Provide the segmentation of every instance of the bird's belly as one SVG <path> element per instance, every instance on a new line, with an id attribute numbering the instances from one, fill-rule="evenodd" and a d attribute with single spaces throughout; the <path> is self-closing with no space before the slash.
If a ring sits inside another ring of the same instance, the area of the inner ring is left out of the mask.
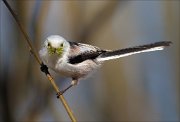
<path id="1" fill-rule="evenodd" d="M 75 78 L 82 78 L 86 76 L 95 69 L 99 67 L 101 65 L 99 64 L 98 64 L 91 60 L 87 60 L 81 63 L 75 64 L 64 63 L 60 64 L 59 63 L 56 67 L 56 71 L 65 76 Z"/>

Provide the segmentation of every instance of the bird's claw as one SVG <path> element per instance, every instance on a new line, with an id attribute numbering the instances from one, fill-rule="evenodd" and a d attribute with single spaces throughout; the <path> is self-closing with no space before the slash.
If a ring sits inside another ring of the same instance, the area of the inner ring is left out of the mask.
<path id="1" fill-rule="evenodd" d="M 62 91 L 56 93 L 57 97 L 58 98 L 59 98 L 61 94 L 62 96 L 64 92 L 60 92 Z"/>
<path id="2" fill-rule="evenodd" d="M 44 72 L 46 75 L 49 74 L 48 68 L 47 65 L 46 65 L 42 63 L 40 68 L 42 72 Z"/>

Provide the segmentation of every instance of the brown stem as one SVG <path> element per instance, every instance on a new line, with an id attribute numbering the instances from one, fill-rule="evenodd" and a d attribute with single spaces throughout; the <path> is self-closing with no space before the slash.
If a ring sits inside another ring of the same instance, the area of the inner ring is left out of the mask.
<path id="1" fill-rule="evenodd" d="M 29 46 L 29 49 L 31 53 L 32 53 L 36 60 L 39 64 L 40 65 L 42 65 L 43 64 L 36 52 L 32 45 L 31 40 L 23 27 L 14 11 L 12 9 L 6 0 L 3 0 L 4 3 L 14 18 L 17 24 L 25 38 Z M 71 120 L 74 122 L 76 122 L 76 119 L 71 110 L 65 99 L 63 95 L 61 94 L 59 97 L 59 99 L 62 103 Z M 54 89 L 58 94 L 60 91 L 58 87 L 52 77 L 49 72 L 47 73 L 46 71 L 45 73 L 48 79 L 51 83 Z"/>

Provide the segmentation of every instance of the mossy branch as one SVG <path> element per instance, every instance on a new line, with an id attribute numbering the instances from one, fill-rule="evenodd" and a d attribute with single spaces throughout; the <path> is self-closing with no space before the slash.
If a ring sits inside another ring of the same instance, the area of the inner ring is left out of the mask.
<path id="1" fill-rule="evenodd" d="M 37 54 L 35 49 L 33 47 L 31 42 L 32 42 L 25 30 L 22 25 L 14 11 L 13 11 L 11 7 L 6 0 L 3 0 L 4 3 L 14 18 L 17 24 L 26 40 L 29 46 L 29 50 L 35 58 L 38 63 L 41 67 L 41 68 L 45 66 L 45 69 L 42 70 L 46 75 L 48 79 L 52 85 L 54 89 L 57 93 L 60 93 L 60 91 L 58 87 L 52 77 L 48 71 L 48 70 L 47 66 L 43 64 L 43 63 Z M 73 122 L 76 122 L 77 121 L 70 108 L 63 95 L 61 94 L 57 94 L 59 95 L 58 97 L 61 102 L 63 105 L 70 118 Z"/>

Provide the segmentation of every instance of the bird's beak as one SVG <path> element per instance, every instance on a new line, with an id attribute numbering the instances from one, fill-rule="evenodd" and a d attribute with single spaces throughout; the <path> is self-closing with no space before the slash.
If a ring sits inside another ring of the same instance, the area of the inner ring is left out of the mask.
<path id="1" fill-rule="evenodd" d="M 60 47 L 56 49 L 56 53 L 60 56 L 62 55 L 63 51 L 63 47 Z"/>
<path id="2" fill-rule="evenodd" d="M 54 54 L 56 49 L 52 47 L 48 47 L 47 50 L 48 48 L 48 53 L 52 55 L 53 54 Z"/>
<path id="3" fill-rule="evenodd" d="M 46 48 L 48 49 L 48 52 L 50 55 L 57 54 L 60 56 L 62 55 L 63 51 L 63 47 L 56 48 L 50 47 Z"/>
<path id="4" fill-rule="evenodd" d="M 48 49 L 48 53 L 51 55 L 56 54 L 60 56 L 62 55 L 63 51 L 63 46 L 57 48 L 51 47 L 53 46 L 48 46 L 47 49 Z"/>

